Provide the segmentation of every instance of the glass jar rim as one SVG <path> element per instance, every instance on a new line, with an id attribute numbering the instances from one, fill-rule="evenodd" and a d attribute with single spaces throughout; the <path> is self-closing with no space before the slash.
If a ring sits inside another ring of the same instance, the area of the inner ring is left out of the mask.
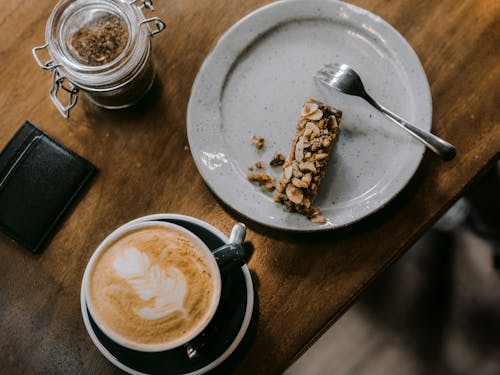
<path id="1" fill-rule="evenodd" d="M 120 0 L 60 0 L 53 9 L 46 24 L 45 34 L 48 45 L 48 52 L 53 60 L 55 66 L 62 70 L 67 79 L 82 89 L 97 90 L 113 88 L 133 78 L 144 62 L 148 60 L 150 49 L 150 43 L 149 36 L 144 27 L 141 27 L 141 23 L 144 19 L 144 15 L 137 6 Z M 123 51 L 110 61 L 101 65 L 87 65 L 77 61 L 70 53 L 65 44 L 64 36 L 66 32 L 67 22 L 75 13 L 85 11 L 105 11 L 120 17 L 126 25 L 129 36 Z"/>

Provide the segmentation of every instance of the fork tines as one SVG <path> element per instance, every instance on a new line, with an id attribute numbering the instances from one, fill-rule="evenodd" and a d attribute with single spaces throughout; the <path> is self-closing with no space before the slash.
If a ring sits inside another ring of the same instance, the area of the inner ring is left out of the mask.
<path id="1" fill-rule="evenodd" d="M 315 75 L 314 78 L 328 85 L 330 84 L 330 82 L 333 78 L 334 77 L 332 72 L 323 68 L 319 70 L 318 70 Z"/>

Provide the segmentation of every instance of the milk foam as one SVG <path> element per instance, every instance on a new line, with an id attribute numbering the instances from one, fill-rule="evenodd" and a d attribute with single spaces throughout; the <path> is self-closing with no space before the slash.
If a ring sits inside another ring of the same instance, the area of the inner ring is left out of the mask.
<path id="1" fill-rule="evenodd" d="M 118 275 L 126 280 L 135 290 L 142 300 L 147 300 L 154 299 L 155 305 L 151 308 L 143 308 L 135 312 L 144 319 L 152 320 L 162 318 L 174 312 L 179 311 L 186 315 L 183 305 L 184 299 L 186 295 L 186 280 L 183 273 L 175 267 L 170 267 L 165 270 L 161 269 L 157 264 L 151 265 L 148 255 L 133 247 L 126 248 L 122 255 L 117 257 L 113 263 L 114 268 Z"/>
<path id="2" fill-rule="evenodd" d="M 114 338 L 136 347 L 163 345 L 182 340 L 202 329 L 215 312 L 220 294 L 220 278 L 217 264 L 204 245 L 184 232 L 173 228 L 152 225 L 131 230 L 107 245 L 96 260 L 89 274 L 89 299 L 94 320 Z"/>

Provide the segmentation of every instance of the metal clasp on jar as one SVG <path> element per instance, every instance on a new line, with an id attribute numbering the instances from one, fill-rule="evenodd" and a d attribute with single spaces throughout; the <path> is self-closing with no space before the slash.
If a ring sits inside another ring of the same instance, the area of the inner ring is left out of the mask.
<path id="1" fill-rule="evenodd" d="M 51 86 L 49 90 L 49 96 L 58 110 L 65 118 L 69 118 L 69 112 L 77 103 L 79 88 L 74 85 L 68 80 L 69 87 L 63 83 L 67 78 L 59 72 L 60 65 L 55 63 L 50 59 L 43 63 L 37 55 L 38 51 L 48 48 L 48 43 L 41 46 L 37 46 L 32 49 L 33 56 L 37 64 L 43 69 L 52 71 L 52 79 Z M 69 94 L 68 102 L 64 105 L 57 96 L 60 88 L 61 88 Z"/>
<path id="2" fill-rule="evenodd" d="M 156 17 L 151 17 L 153 18 L 148 18 L 140 22 L 140 25 L 144 25 L 147 29 L 150 36 L 152 37 L 156 34 L 162 31 L 166 26 L 164 22 L 160 18 Z M 128 4 L 137 6 L 141 10 L 147 9 L 153 11 L 154 9 L 152 0 L 131 0 Z M 151 29 L 149 25 L 152 21 L 156 27 L 155 29 Z M 135 3 L 141 3 L 139 5 Z"/>

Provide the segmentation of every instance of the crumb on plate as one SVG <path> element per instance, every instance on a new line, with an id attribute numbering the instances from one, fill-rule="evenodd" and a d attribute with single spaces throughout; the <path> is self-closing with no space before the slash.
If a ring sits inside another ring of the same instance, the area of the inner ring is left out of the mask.
<path id="1" fill-rule="evenodd" d="M 262 148 L 264 145 L 264 141 L 265 141 L 263 137 L 255 135 L 252 136 L 252 141 L 257 149 L 262 149 Z"/>

